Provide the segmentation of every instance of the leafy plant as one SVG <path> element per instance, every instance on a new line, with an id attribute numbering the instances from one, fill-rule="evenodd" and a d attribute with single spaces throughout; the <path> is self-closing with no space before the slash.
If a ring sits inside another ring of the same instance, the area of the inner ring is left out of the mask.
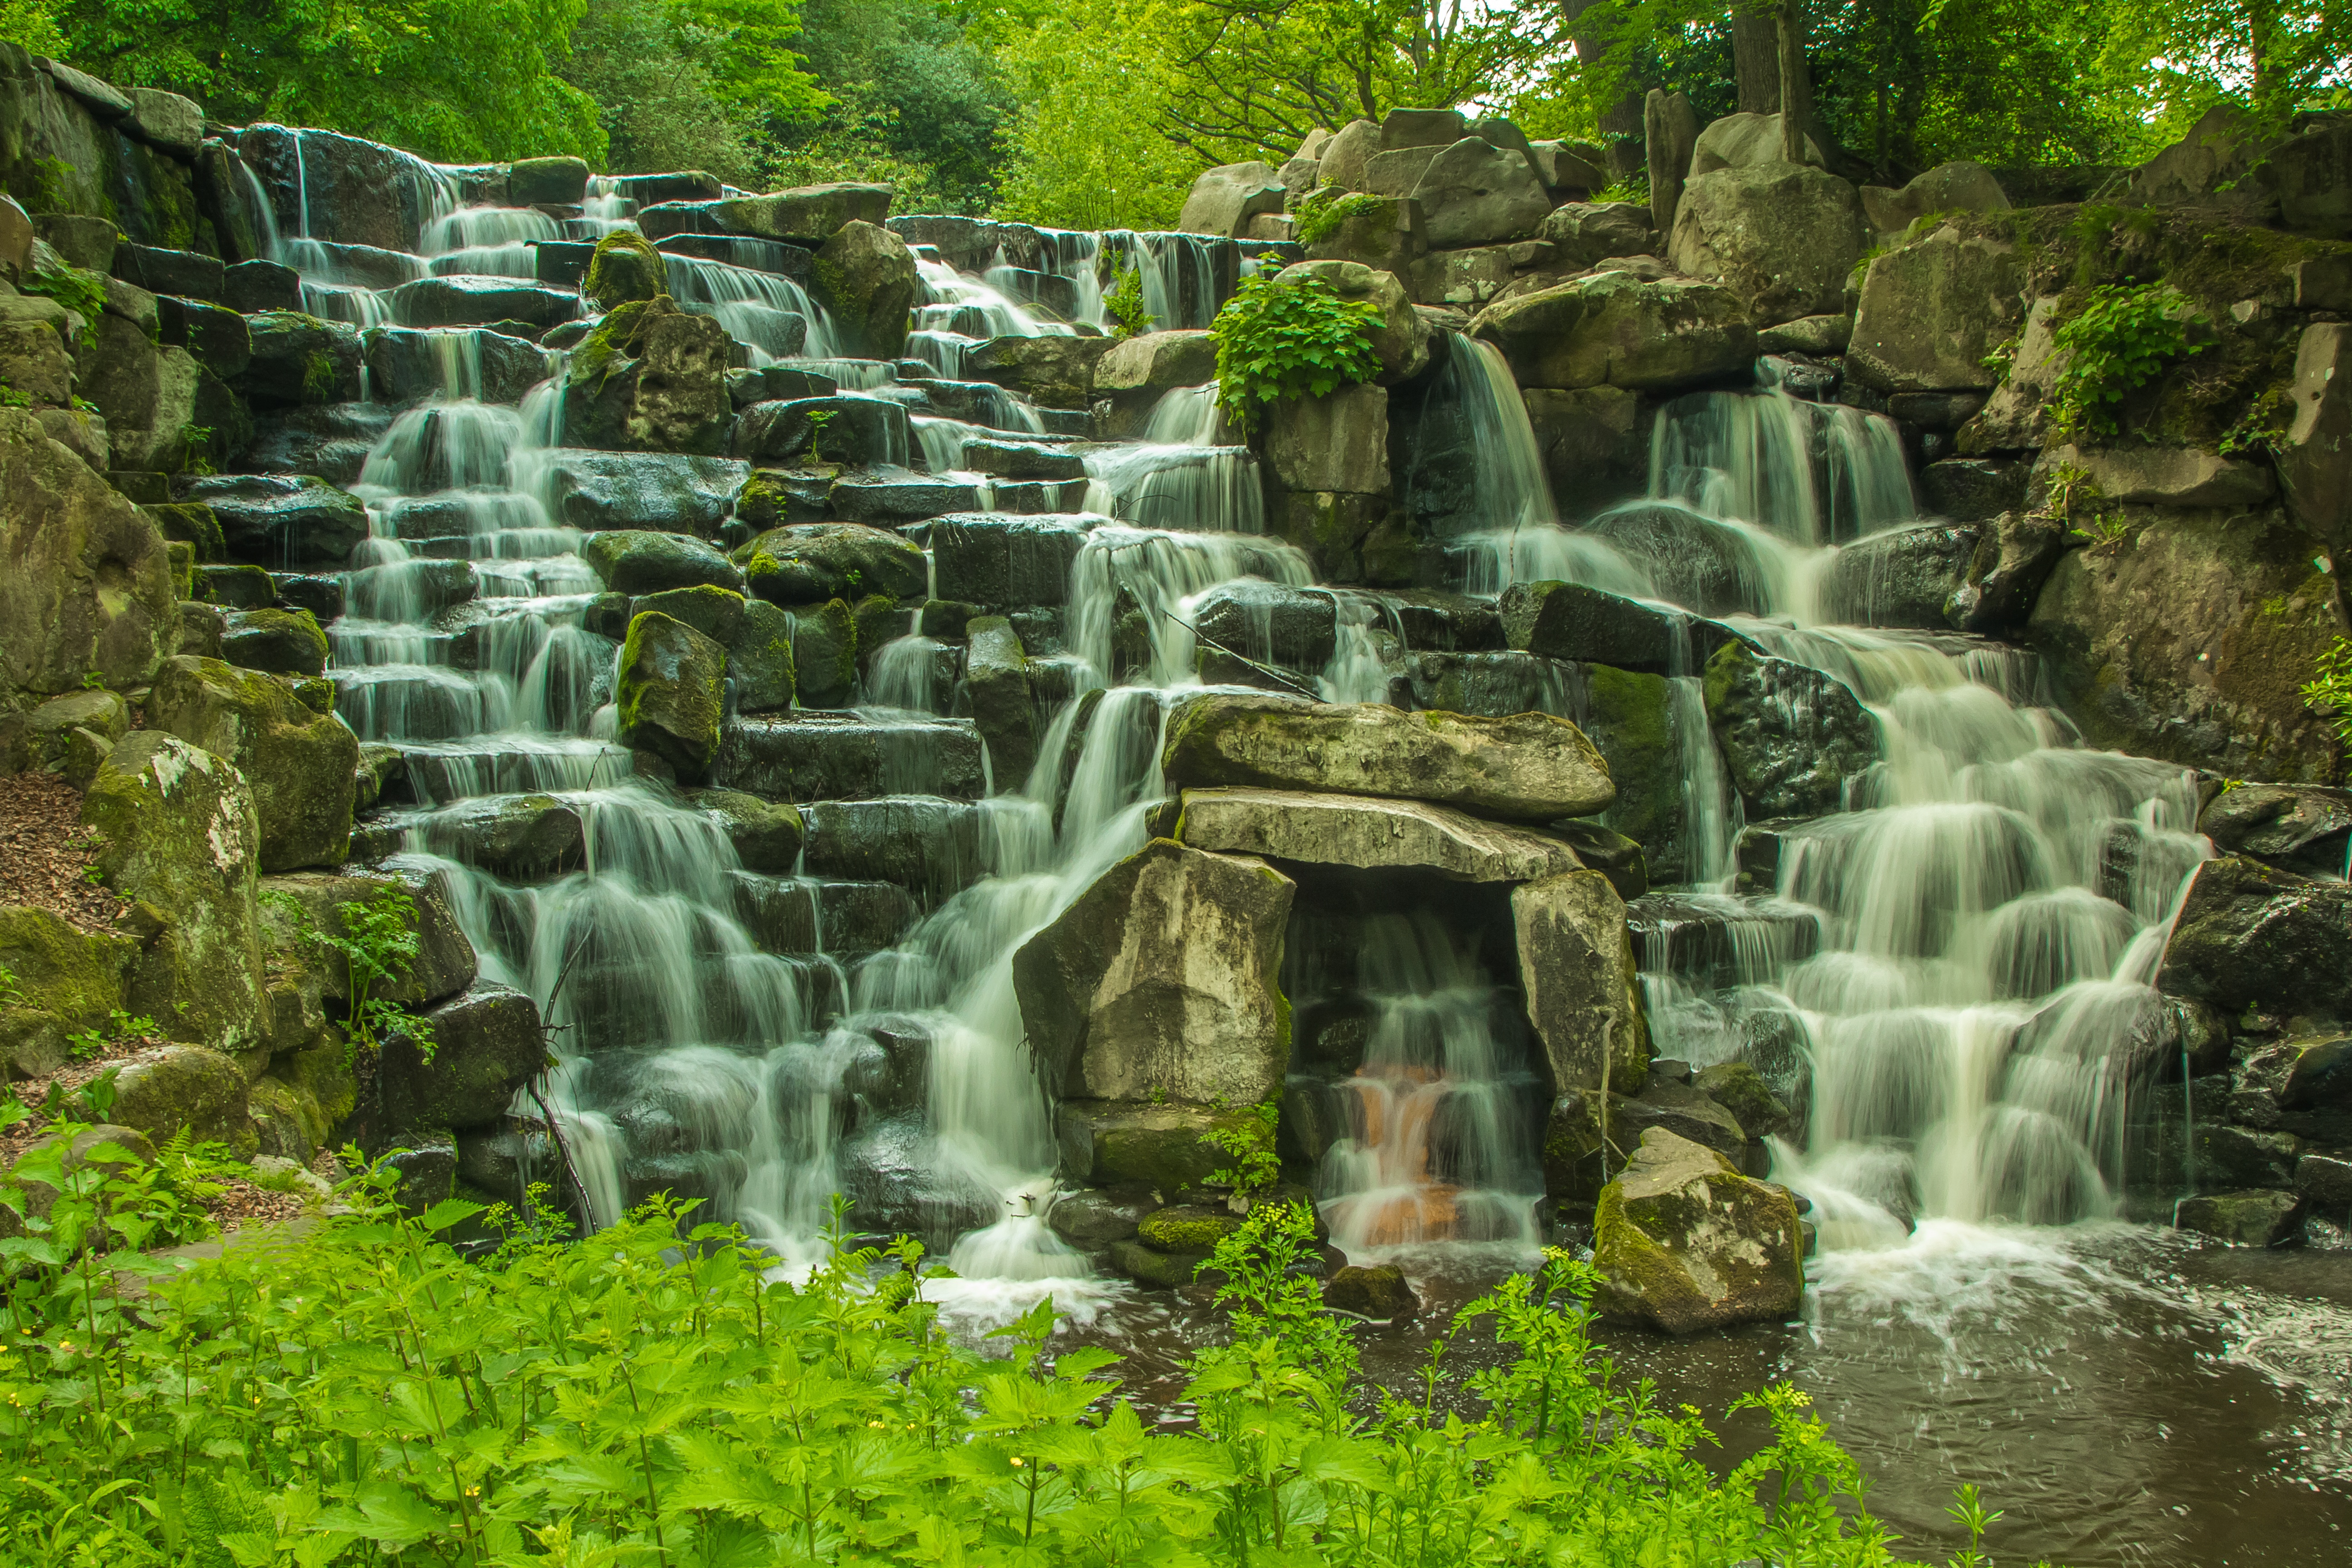
<path id="1" fill-rule="evenodd" d="M 1380 369 L 1372 342 L 1384 319 L 1380 307 L 1368 300 L 1343 300 L 1319 275 L 1294 270 L 1244 279 L 1210 328 L 1216 348 L 1220 405 L 1239 429 L 1252 428 L 1261 405 L 1289 396 L 1327 396 L 1341 385 L 1369 381 Z"/>
<path id="2" fill-rule="evenodd" d="M 814 466 L 824 461 L 821 450 L 821 442 L 828 426 L 835 416 L 836 410 L 813 410 L 806 416 L 810 427 L 809 440 L 803 460 L 805 464 Z"/>
<path id="3" fill-rule="evenodd" d="M 1231 1188 L 1231 1203 L 1240 1211 L 1246 1212 L 1252 1200 L 1274 1186 L 1280 1180 L 1280 1161 L 1276 1150 L 1280 1102 L 1275 1098 L 1244 1110 L 1238 1124 L 1215 1126 L 1200 1138 L 1233 1159 L 1233 1164 L 1211 1172 L 1205 1179 L 1210 1185 Z"/>
<path id="4" fill-rule="evenodd" d="M 2301 686 L 2300 694 L 2306 704 L 2316 711 L 2333 714 L 2333 723 L 2347 754 L 2352 756 L 2352 638 L 2338 635 L 2316 659 L 2313 679 Z"/>
<path id="5" fill-rule="evenodd" d="M 29 394 L 4 382 L 0 382 L 0 407 L 24 408 L 31 406 L 32 399 Z"/>
<path id="6" fill-rule="evenodd" d="M 183 424 L 178 431 L 182 446 L 181 473 L 208 475 L 216 471 L 212 453 L 212 443 L 215 435 L 215 427 L 196 425 L 191 422 Z"/>
<path id="7" fill-rule="evenodd" d="M 1330 236 L 1352 217 L 1366 213 L 1384 210 L 1390 204 L 1379 195 L 1364 193 L 1335 195 L 1328 191 L 1317 191 L 1303 198 L 1294 214 L 1295 238 L 1311 246 Z"/>
<path id="8" fill-rule="evenodd" d="M 369 900 L 343 902 L 335 907 L 343 930 L 337 935 L 304 923 L 304 939 L 316 949 L 341 954 L 347 964 L 349 1002 L 343 1026 L 351 1051 L 379 1048 L 384 1037 L 397 1035 L 409 1040 L 425 1061 L 431 1061 L 436 1043 L 431 1022 L 380 993 L 409 977 L 420 949 L 414 897 L 404 889 L 383 890 Z"/>
<path id="9" fill-rule="evenodd" d="M 2208 324 L 2208 319 L 2175 290 L 2158 284 L 2133 286 L 2105 285 L 2094 289 L 2084 310 L 2054 330 L 2052 343 L 2063 355 L 2055 380 L 2051 433 L 2056 437 L 2116 434 L 2118 429 L 2112 406 L 2158 376 L 2176 361 L 2202 352 L 2207 345 L 2190 340 L 2190 326 Z"/>
<path id="10" fill-rule="evenodd" d="M 73 1060 L 89 1061 L 103 1055 L 110 1047 L 155 1037 L 158 1027 L 152 1018 L 145 1016 L 134 1016 L 117 1007 L 110 1015 L 111 1031 L 89 1029 L 74 1032 L 67 1037 Z"/>
<path id="11" fill-rule="evenodd" d="M 1142 279 L 1139 268 L 1130 263 L 1118 267 L 1112 288 L 1103 295 L 1104 310 L 1117 324 L 1113 336 L 1122 342 L 1148 331 L 1157 320 L 1146 308 Z"/>
<path id="12" fill-rule="evenodd" d="M 19 280 L 20 292 L 47 297 L 76 314 L 79 322 L 78 337 L 84 347 L 96 346 L 98 324 L 107 298 L 104 280 L 99 274 L 68 267 L 37 268 L 30 278 Z"/>
<path id="13" fill-rule="evenodd" d="M 25 998 L 18 977 L 5 966 L 0 966 L 0 1008 L 15 1007 L 23 1005 Z"/>
<path id="14" fill-rule="evenodd" d="M 2286 386 L 2273 385 L 2256 397 L 2248 406 L 2238 421 L 2219 438 L 2218 448 L 2224 456 L 2273 455 L 2293 422 L 2294 412 Z"/>

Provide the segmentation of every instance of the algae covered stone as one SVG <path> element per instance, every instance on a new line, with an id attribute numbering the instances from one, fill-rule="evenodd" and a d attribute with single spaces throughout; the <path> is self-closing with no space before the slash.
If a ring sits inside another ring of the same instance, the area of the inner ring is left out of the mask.
<path id="1" fill-rule="evenodd" d="M 628 302 L 650 300 L 669 292 L 667 260 L 640 232 L 624 230 L 606 235 L 597 241 L 581 288 L 583 295 L 606 312 Z"/>
<path id="2" fill-rule="evenodd" d="M 616 698 L 619 712 L 619 738 L 627 745 L 650 751 L 670 763 L 682 778 L 703 778 L 719 747 L 727 660 L 723 647 L 677 619 L 655 611 L 634 617 L 622 653 Z"/>
<path id="3" fill-rule="evenodd" d="M 1846 784 L 1875 763 L 1879 750 L 1876 725 L 1850 689 L 1829 675 L 1795 662 L 1761 654 L 1740 643 L 1727 643 L 1707 661 L 1702 688 L 1709 721 L 1750 817 L 1821 815 L 1840 810 Z"/>
<path id="4" fill-rule="evenodd" d="M 1594 1216 L 1594 1262 L 1605 1278 L 1601 1301 L 1606 1311 L 1678 1335 L 1744 1322 L 1782 1321 L 1796 1310 L 1803 1292 L 1803 1237 L 1793 1196 L 1785 1189 L 1743 1176 L 1721 1154 L 1657 1127 L 1646 1131 L 1622 1173 L 1602 1190 Z"/>
<path id="5" fill-rule="evenodd" d="M 272 873 L 341 862 L 348 851 L 359 757 L 357 737 L 331 712 L 319 712 L 286 679 L 218 660 L 181 656 L 169 660 L 156 678 L 148 703 L 149 723 L 235 763 L 249 784 L 260 818 L 260 869 Z"/>
<path id="6" fill-rule="evenodd" d="M 1597 1089 L 1604 1081 L 1614 1092 L 1637 1092 L 1646 1077 L 1652 1055 L 1638 991 L 1635 960 L 1623 902 L 1604 872 L 1584 868 L 1519 886 L 1510 897 L 1521 981 L 1529 1019 L 1546 1054 L 1556 1089 Z"/>
<path id="7" fill-rule="evenodd" d="M 258 1144 L 247 1105 L 247 1077 L 235 1059 L 220 1051 L 195 1045 L 169 1045 L 134 1058 L 118 1071 L 115 1080 L 116 1098 L 110 1114 L 117 1122 L 163 1140 L 185 1129 L 194 1142 L 221 1141 L 236 1152 L 250 1155 Z"/>
<path id="8" fill-rule="evenodd" d="M 1429 801 L 1507 818 L 1543 821 L 1601 811 L 1613 801 L 1615 790 L 1600 753 L 1572 722 L 1535 711 L 1494 719 L 1439 711 L 1409 713 L 1387 705 L 1306 703 L 1280 698 L 1213 692 L 1189 700 L 1168 721 L 1163 767 L 1171 785 L 1299 789 Z"/>

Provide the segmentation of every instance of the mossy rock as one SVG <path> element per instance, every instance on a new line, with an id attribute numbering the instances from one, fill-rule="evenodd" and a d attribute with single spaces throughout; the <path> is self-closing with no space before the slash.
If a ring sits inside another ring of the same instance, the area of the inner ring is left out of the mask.
<path id="1" fill-rule="evenodd" d="M 222 659 L 236 666 L 276 674 L 315 678 L 322 676 L 330 655 L 330 641 L 309 609 L 258 608 L 232 613 L 222 643 Z"/>
<path id="2" fill-rule="evenodd" d="M 1787 1190 L 1741 1176 L 1721 1154 L 1654 1127 L 1645 1132 L 1622 1174 L 1601 1191 L 1594 1215 L 1594 1262 L 1605 1278 L 1601 1301 L 1606 1311 L 1677 1334 L 1744 1322 L 1782 1321 L 1797 1309 L 1803 1290 L 1803 1238 L 1792 1195 Z"/>
<path id="3" fill-rule="evenodd" d="M 616 695 L 619 737 L 625 744 L 649 751 L 670 764 L 683 782 L 705 778 L 719 747 L 727 658 L 721 646 L 681 622 L 654 611 L 635 616 L 623 649 Z"/>
<path id="4" fill-rule="evenodd" d="M 39 1077 L 66 1065 L 68 1033 L 101 1026 L 122 1003 L 124 969 L 136 958 L 136 944 L 121 937 L 86 933 L 47 910 L 24 906 L 0 906 L 0 969 L 14 978 L 15 994 L 0 1011 L 0 1050 L 16 1076 Z"/>
<path id="5" fill-rule="evenodd" d="M 1192 1284 L 1198 1269 L 1211 1256 L 1207 1251 L 1163 1252 L 1131 1239 L 1112 1241 L 1108 1249 L 1108 1260 L 1113 1268 L 1148 1288 L 1172 1289 Z"/>
<path id="6" fill-rule="evenodd" d="M 278 677 L 217 660 L 183 656 L 168 660 L 157 676 L 148 702 L 148 723 L 234 763 L 248 781 L 260 818 L 260 870 L 272 873 L 341 862 L 348 855 L 360 744 L 352 731 L 331 714 L 332 688 L 321 682 L 301 689 Z"/>
<path id="7" fill-rule="evenodd" d="M 1228 1212 L 1197 1205 L 1177 1205 L 1159 1209 L 1139 1221 L 1138 1234 L 1143 1243 L 1162 1254 L 1205 1254 L 1213 1250 L 1219 1242 L 1240 1228 L 1241 1218 Z"/>
<path id="8" fill-rule="evenodd" d="M 707 790 L 693 796 L 695 805 L 720 819 L 745 869 L 759 873 L 781 876 L 793 874 L 804 837 L 804 822 L 799 810 L 789 803 L 771 802 L 738 791 Z"/>
<path id="9" fill-rule="evenodd" d="M 666 258 L 642 234 L 631 229 L 609 233 L 597 242 L 581 288 L 582 294 L 607 312 L 625 304 L 646 301 L 670 293 Z"/>
<path id="10" fill-rule="evenodd" d="M 836 709 L 847 707 L 855 699 L 858 667 L 859 626 L 850 604 L 837 597 L 814 609 L 802 611 L 794 616 L 792 654 L 801 705 L 806 708 Z"/>
<path id="11" fill-rule="evenodd" d="M 247 1076 L 233 1058 L 201 1046 L 171 1045 L 136 1058 L 118 1072 L 115 1080 L 116 1098 L 110 1114 L 121 1124 L 165 1140 L 185 1128 L 194 1142 L 221 1141 L 240 1155 L 250 1156 L 259 1145 L 248 1108 Z"/>

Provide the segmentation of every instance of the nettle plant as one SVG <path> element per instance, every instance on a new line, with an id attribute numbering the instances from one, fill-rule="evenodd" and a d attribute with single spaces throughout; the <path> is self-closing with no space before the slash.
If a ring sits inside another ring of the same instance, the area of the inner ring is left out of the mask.
<path id="1" fill-rule="evenodd" d="M 1370 381 L 1381 368 L 1372 342 L 1384 320 L 1381 308 L 1368 300 L 1344 300 L 1321 276 L 1296 269 L 1244 279 L 1213 323 L 1221 408 L 1239 429 L 1251 429 L 1263 405 L 1284 397 L 1328 395 L 1342 385 Z"/>
<path id="2" fill-rule="evenodd" d="M 2093 289 L 2084 309 L 2053 331 L 2053 344 L 2063 355 L 2055 380 L 2051 429 L 2053 437 L 2112 436 L 2119 432 L 2114 408 L 2135 391 L 2158 378 L 2176 362 L 2204 351 L 2208 344 L 2192 340 L 2191 328 L 2209 324 L 2209 319 L 2176 290 L 2158 283 L 2134 286 L 2106 285 Z"/>

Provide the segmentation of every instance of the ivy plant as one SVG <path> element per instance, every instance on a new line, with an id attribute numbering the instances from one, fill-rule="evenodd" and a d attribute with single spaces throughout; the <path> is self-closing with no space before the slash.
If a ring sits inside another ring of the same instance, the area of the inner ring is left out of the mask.
<path id="1" fill-rule="evenodd" d="M 1370 301 L 1343 300 L 1321 276 L 1296 269 L 1244 279 L 1213 322 L 1220 406 L 1239 429 L 1252 429 L 1262 405 L 1288 396 L 1325 397 L 1342 385 L 1370 381 L 1381 366 L 1372 343 L 1384 318 L 1380 308 Z"/>
<path id="2" fill-rule="evenodd" d="M 2153 381 L 2178 361 L 2202 352 L 2207 345 L 2191 340 L 2190 328 L 2208 324 L 2210 320 L 2176 291 L 2158 283 L 2135 286 L 2106 285 L 2093 289 L 2084 309 L 2054 330 L 2052 342 L 2063 357 L 2055 380 L 2052 434 L 2060 439 L 2078 435 L 2112 436 L 2118 432 L 2114 408 L 2133 392 Z"/>

